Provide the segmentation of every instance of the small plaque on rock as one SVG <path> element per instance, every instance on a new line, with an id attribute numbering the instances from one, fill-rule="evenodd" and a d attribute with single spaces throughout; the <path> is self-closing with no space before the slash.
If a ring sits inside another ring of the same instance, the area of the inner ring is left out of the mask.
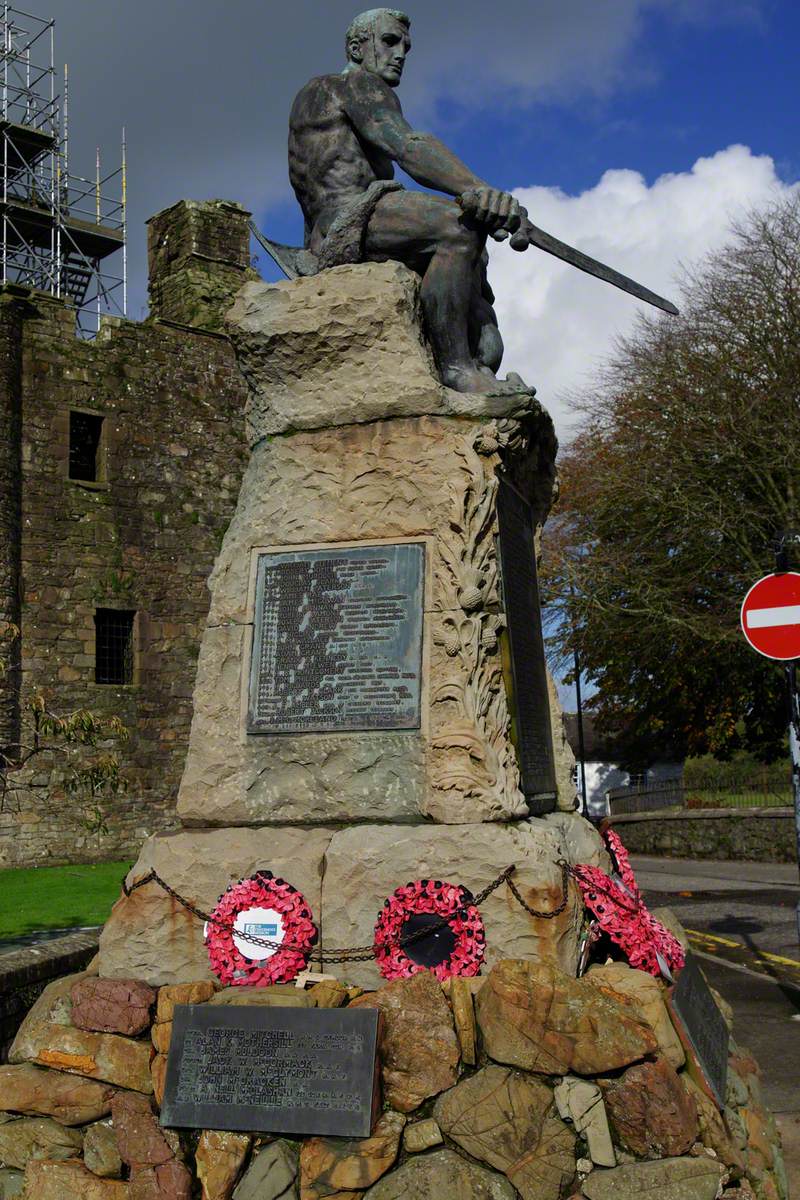
<path id="1" fill-rule="evenodd" d="M 248 730 L 249 734 L 419 728 L 425 546 L 420 543 L 391 544 L 259 554 L 257 571 L 254 640 L 251 668 Z"/>
<path id="2" fill-rule="evenodd" d="M 724 1109 L 729 1047 L 729 1030 L 694 956 L 687 952 L 685 964 L 681 970 L 676 983 L 669 993 L 668 1005 L 670 1014 L 689 1061 L 690 1072 L 720 1108 Z"/>
<path id="3" fill-rule="evenodd" d="M 314 1009 L 281 1007 L 176 1005 L 160 1119 L 164 1127 L 187 1127 L 311 1136 L 368 1137 L 371 1132 L 379 1102 L 376 1064 L 380 1013 L 373 1009 Z"/>

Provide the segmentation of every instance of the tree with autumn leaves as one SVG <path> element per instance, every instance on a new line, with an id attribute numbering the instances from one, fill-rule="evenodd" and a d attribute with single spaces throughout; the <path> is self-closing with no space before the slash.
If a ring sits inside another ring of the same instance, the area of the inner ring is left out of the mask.
<path id="1" fill-rule="evenodd" d="M 653 742 L 668 743 L 679 753 L 725 756 L 744 748 L 767 761 L 781 752 L 788 720 L 783 668 L 761 657 L 747 645 L 739 629 L 740 604 L 750 585 L 773 568 L 775 538 L 785 531 L 800 531 L 800 197 L 735 226 L 728 244 L 685 277 L 680 318 L 642 318 L 634 334 L 622 341 L 594 387 L 577 398 L 579 430 L 559 460 L 561 494 L 544 536 L 545 598 L 561 612 L 552 650 L 569 663 L 576 648 L 584 671 L 598 689 L 594 705 L 599 727 L 619 731 L 628 761 L 635 763 Z"/>

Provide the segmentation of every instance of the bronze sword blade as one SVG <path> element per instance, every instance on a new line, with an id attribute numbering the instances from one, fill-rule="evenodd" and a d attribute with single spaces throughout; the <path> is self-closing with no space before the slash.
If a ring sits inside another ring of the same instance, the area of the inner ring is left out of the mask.
<path id="1" fill-rule="evenodd" d="M 517 234 L 511 239 L 525 237 L 529 243 L 583 271 L 604 281 L 640 299 L 673 315 L 678 315 L 678 309 L 669 301 L 624 275 L 550 235 L 532 224 L 529 220 L 525 220 Z"/>

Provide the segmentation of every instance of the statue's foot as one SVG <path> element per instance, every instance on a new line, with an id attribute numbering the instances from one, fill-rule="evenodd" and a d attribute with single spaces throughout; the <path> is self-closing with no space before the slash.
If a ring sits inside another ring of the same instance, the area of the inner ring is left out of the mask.
<path id="1" fill-rule="evenodd" d="M 518 394 L 522 392 L 535 392 L 515 373 L 511 372 L 505 380 L 498 379 L 485 367 L 470 366 L 472 367 L 447 367 L 442 372 L 442 381 L 448 387 L 461 393 L 502 394 Z"/>

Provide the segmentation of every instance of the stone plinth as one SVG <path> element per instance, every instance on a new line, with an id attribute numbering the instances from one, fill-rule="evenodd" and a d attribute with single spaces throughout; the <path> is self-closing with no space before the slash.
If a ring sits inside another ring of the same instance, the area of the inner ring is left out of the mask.
<path id="1" fill-rule="evenodd" d="M 344 829 L 283 827 L 220 829 L 155 835 L 146 841 L 139 859 L 127 877 L 130 884 L 154 868 L 177 892 L 208 912 L 228 884 L 264 868 L 288 879 L 308 900 L 324 946 L 371 946 L 376 919 L 388 895 L 412 878 L 435 878 L 463 884 L 476 894 L 509 865 L 516 864 L 515 883 L 530 906 L 547 912 L 558 907 L 562 893 L 559 859 L 609 866 L 598 832 L 576 814 L 559 813 L 506 825 L 497 823 L 457 826 L 362 825 Z M 137 978 L 158 986 L 212 978 L 203 938 L 203 924 L 151 882 L 116 903 L 100 937 L 99 971 L 102 977 Z M 486 966 L 506 956 L 520 956 L 551 964 L 571 973 L 575 971 L 582 904 L 573 883 L 569 885 L 567 908 L 554 919 L 530 918 L 503 884 L 481 906 L 487 937 Z M 378 987 L 382 980 L 373 961 L 348 964 L 323 963 L 323 967 L 362 987 Z"/>
<path id="2" fill-rule="evenodd" d="M 481 418 L 519 416 L 538 409 L 530 392 L 522 388 L 516 395 L 502 394 L 487 375 L 487 393 L 470 396 L 444 387 L 438 379 L 430 348 L 423 334 L 418 277 L 397 261 L 336 267 L 311 278 L 273 284 L 254 281 L 243 286 L 228 317 L 228 328 L 236 344 L 240 365 L 251 389 L 247 428 L 252 443 L 275 434 L 420 415 L 448 415 Z"/>
<path id="3" fill-rule="evenodd" d="M 551 421 L 528 390 L 506 395 L 460 396 L 438 383 L 420 331 L 416 276 L 396 263 L 336 268 L 323 276 L 275 285 L 246 284 L 228 320 L 250 388 L 249 420 L 254 447 L 233 518 L 211 577 L 211 608 L 199 660 L 189 754 L 177 805 L 184 825 L 267 824 L 386 821 L 460 823 L 522 819 L 529 815 L 510 735 L 511 721 L 502 664 L 504 628 L 495 555 L 497 472 L 503 470 L 532 502 L 535 519 L 542 522 L 551 498 L 555 445 Z M 375 545 L 412 541 L 425 545 L 421 727 L 408 731 L 248 734 L 246 708 L 255 608 L 254 571 L 259 552 Z M 563 763 L 559 783 L 565 806 L 570 808 L 574 791 Z"/>

